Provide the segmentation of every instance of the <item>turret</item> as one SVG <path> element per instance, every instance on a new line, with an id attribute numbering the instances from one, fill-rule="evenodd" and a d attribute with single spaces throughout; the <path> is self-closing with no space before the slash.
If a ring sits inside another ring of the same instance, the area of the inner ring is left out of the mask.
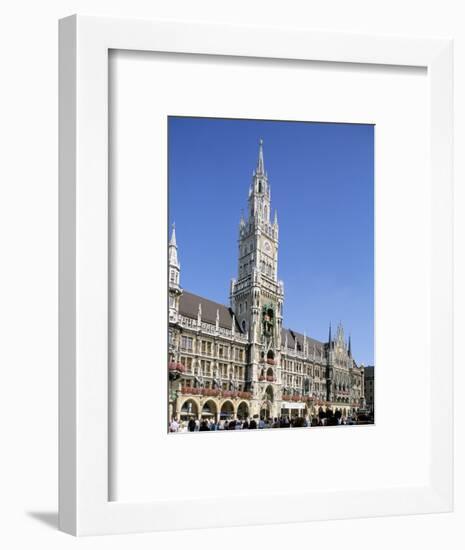
<path id="1" fill-rule="evenodd" d="M 178 322 L 179 303 L 179 299 L 182 293 L 182 290 L 180 286 L 180 265 L 178 257 L 178 251 L 175 228 L 174 222 L 172 226 L 172 231 L 169 243 L 168 258 L 169 262 L 168 269 L 168 276 L 169 282 L 168 286 L 169 290 L 169 322 Z"/>
<path id="2" fill-rule="evenodd" d="M 170 286 L 179 286 L 180 264 L 178 259 L 177 246 L 175 227 L 175 225 L 173 222 L 171 237 L 169 243 L 169 276 Z"/>

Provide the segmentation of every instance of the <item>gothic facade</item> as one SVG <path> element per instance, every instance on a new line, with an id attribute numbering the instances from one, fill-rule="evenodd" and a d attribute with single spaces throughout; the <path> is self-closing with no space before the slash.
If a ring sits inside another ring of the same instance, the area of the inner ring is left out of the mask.
<path id="1" fill-rule="evenodd" d="M 240 218 L 237 278 L 231 281 L 229 307 L 185 291 L 180 284 L 181 269 L 174 225 L 169 244 L 169 416 L 184 420 L 191 418 L 206 418 L 223 419 L 252 417 L 315 416 L 329 408 L 347 417 L 365 407 L 364 390 L 364 366 L 357 364 L 352 355 L 350 336 L 347 340 L 341 323 L 333 336 L 330 325 L 327 341 L 322 342 L 283 326 L 284 284 L 278 278 L 279 227 L 276 209 L 271 217 L 271 193 L 263 155 L 263 144 L 260 140 L 258 160 L 249 190 L 247 216 Z"/>

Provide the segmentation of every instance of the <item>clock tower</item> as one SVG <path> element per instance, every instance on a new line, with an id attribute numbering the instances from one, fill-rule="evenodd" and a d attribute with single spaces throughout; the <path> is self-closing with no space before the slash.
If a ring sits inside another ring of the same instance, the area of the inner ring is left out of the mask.
<path id="1" fill-rule="evenodd" d="M 281 343 L 282 311 L 284 294 L 282 281 L 278 281 L 278 242 L 279 230 L 276 210 L 271 223 L 271 191 L 264 165 L 263 142 L 260 139 L 257 165 L 252 175 L 252 180 L 249 190 L 247 218 L 242 215 L 239 226 L 238 253 L 238 278 L 232 280 L 230 297 L 231 305 L 237 320 L 244 333 L 248 334 L 250 344 L 249 365 L 247 376 L 247 385 L 254 393 L 254 398 L 260 400 L 269 410 L 269 414 L 277 415 L 276 401 L 282 399 L 277 384 L 281 384 L 281 370 L 280 359 Z"/>

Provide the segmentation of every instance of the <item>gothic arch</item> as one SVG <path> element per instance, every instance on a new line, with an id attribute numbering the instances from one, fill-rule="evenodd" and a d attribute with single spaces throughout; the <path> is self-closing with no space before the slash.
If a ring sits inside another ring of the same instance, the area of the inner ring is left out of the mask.
<path id="1" fill-rule="evenodd" d="M 199 401 L 191 397 L 189 397 L 181 402 L 178 414 L 181 417 L 198 418 L 200 409 Z"/>
<path id="2" fill-rule="evenodd" d="M 264 398 L 266 400 L 272 403 L 273 401 L 274 403 L 274 393 L 273 389 L 271 385 L 268 385 L 265 391 Z"/>
<path id="3" fill-rule="evenodd" d="M 235 415 L 235 408 L 233 403 L 229 400 L 225 400 L 221 405 L 220 410 L 220 419 L 229 419 L 234 417 Z"/>
<path id="4" fill-rule="evenodd" d="M 216 415 L 218 414 L 218 406 L 216 402 L 211 399 L 208 399 L 203 405 L 201 412 L 201 417 L 209 418 L 213 418 L 216 419 Z"/>
<path id="5" fill-rule="evenodd" d="M 237 411 L 237 417 L 240 419 L 246 419 L 249 415 L 250 414 L 249 410 L 249 406 L 247 402 L 246 401 L 242 401 L 238 404 Z"/>

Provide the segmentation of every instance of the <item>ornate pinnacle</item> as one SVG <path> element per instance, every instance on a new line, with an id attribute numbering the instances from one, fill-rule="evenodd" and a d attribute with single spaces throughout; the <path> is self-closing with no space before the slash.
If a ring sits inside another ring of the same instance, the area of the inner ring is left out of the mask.
<path id="1" fill-rule="evenodd" d="M 170 242 L 169 244 L 172 246 L 177 246 L 175 228 L 175 224 L 173 221 L 172 226 L 172 231 L 171 235 Z"/>
<path id="2" fill-rule="evenodd" d="M 263 139 L 260 139 L 259 144 L 259 153 L 257 166 L 256 173 L 258 175 L 265 175 L 264 165 L 263 148 Z"/>

